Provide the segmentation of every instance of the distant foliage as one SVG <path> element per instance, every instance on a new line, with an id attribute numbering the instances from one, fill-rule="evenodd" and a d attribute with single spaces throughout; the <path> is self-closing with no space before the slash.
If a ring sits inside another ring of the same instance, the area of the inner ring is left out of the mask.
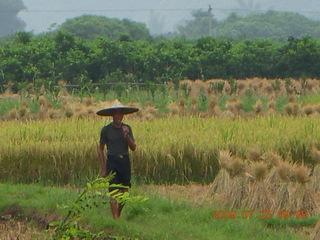
<path id="1" fill-rule="evenodd" d="M 308 36 L 298 38 L 290 37 L 284 43 L 270 39 L 261 39 L 236 41 L 211 37 L 202 38 L 192 42 L 179 39 L 170 40 L 138 41 L 132 41 L 123 35 L 119 41 L 101 37 L 92 41 L 87 41 L 65 30 L 44 35 L 36 36 L 30 33 L 19 32 L 10 40 L 6 44 L 0 45 L 0 83 L 2 87 L 10 83 L 14 92 L 18 91 L 20 83 L 32 84 L 38 87 L 43 85 L 51 90 L 61 79 L 68 84 L 89 86 L 92 91 L 95 84 L 100 84 L 104 81 L 114 84 L 118 82 L 125 83 L 146 83 L 150 82 L 159 84 L 171 82 L 178 86 L 179 80 L 186 79 L 194 80 L 199 79 L 203 80 L 214 79 L 242 79 L 255 77 L 266 78 L 320 78 L 320 41 Z"/>
<path id="2" fill-rule="evenodd" d="M 60 30 L 65 30 L 76 35 L 77 36 L 86 39 L 90 39 L 92 40 L 101 37 L 108 38 L 112 40 L 116 40 L 125 39 L 126 41 L 148 39 L 150 36 L 149 30 L 147 29 L 145 24 L 132 21 L 128 19 L 121 20 L 114 18 L 109 18 L 100 16 L 88 15 L 85 15 L 71 19 L 70 19 L 65 22 L 60 26 Z"/>
<path id="3" fill-rule="evenodd" d="M 195 19 L 187 21 L 185 25 L 179 26 L 178 27 L 178 31 L 180 35 L 186 38 L 191 39 L 198 39 L 202 37 L 212 36 L 213 34 L 213 29 L 218 25 L 218 21 L 214 18 L 210 11 L 206 11 L 198 10 L 192 13 L 193 18 Z"/>
<path id="4" fill-rule="evenodd" d="M 320 38 L 320 32 L 319 21 L 313 21 L 297 13 L 281 12 L 269 11 L 263 14 L 257 13 L 253 13 L 245 17 L 241 17 L 235 14 L 231 14 L 228 18 L 220 22 L 219 23 L 216 29 L 216 37 L 225 37 L 233 39 L 244 39 L 267 38 L 271 38 L 283 40 L 288 38 L 289 36 L 296 37 L 300 37 L 308 35 L 315 38 Z"/>

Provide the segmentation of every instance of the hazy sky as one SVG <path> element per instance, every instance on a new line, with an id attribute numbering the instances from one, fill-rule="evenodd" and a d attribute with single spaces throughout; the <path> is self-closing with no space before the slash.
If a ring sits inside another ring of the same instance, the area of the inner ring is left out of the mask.
<path id="1" fill-rule="evenodd" d="M 213 13 L 216 18 L 221 19 L 227 16 L 235 9 L 244 9 L 246 6 L 252 9 L 261 11 L 271 9 L 285 11 L 296 11 L 309 16 L 320 16 L 320 0 L 218 0 L 130 0 L 23 0 L 24 3 L 28 10 L 20 13 L 19 17 L 27 23 L 26 31 L 32 31 L 38 33 L 47 31 L 54 22 L 59 25 L 69 18 L 73 18 L 85 14 L 90 14 L 111 17 L 115 17 L 120 19 L 127 18 L 136 21 L 145 23 L 150 28 L 152 33 L 156 33 L 174 31 L 176 26 L 181 24 L 186 20 L 192 19 L 192 11 L 197 9 L 208 10 L 210 4 L 213 9 Z"/>

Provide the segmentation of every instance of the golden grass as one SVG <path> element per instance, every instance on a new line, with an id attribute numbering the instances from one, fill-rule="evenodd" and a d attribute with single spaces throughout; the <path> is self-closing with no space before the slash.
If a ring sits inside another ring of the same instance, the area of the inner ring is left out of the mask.
<path id="1" fill-rule="evenodd" d="M 192 180 L 194 176 L 204 179 L 211 179 L 218 171 L 218 152 L 222 149 L 228 149 L 240 156 L 246 156 L 248 149 L 253 149 L 258 145 L 262 154 L 270 150 L 286 155 L 296 154 L 294 161 L 300 161 L 311 152 L 313 143 L 320 141 L 320 127 L 316 119 L 300 117 L 296 118 L 278 116 L 265 118 L 259 117 L 249 120 L 239 119 L 235 121 L 217 118 L 204 119 L 196 117 L 177 117 L 150 120 L 142 122 L 131 119 L 127 121 L 132 127 L 136 138 L 138 149 L 132 154 L 135 176 L 167 181 L 172 178 Z M 81 169 L 80 173 L 87 172 L 87 168 L 97 169 L 96 149 L 101 127 L 109 122 L 108 118 L 63 119 L 56 120 L 34 121 L 21 122 L 17 121 L 1 122 L 0 143 L 0 148 L 3 164 L 9 170 L 3 177 L 10 175 L 19 178 L 29 173 L 33 173 L 30 178 L 35 177 L 44 171 L 51 176 L 55 171 L 58 177 L 66 174 L 59 173 L 69 170 L 74 173 Z M 165 155 L 171 154 L 176 162 L 176 168 L 167 168 Z M 50 166 L 57 160 L 57 169 L 47 170 L 43 165 Z M 306 149 L 306 153 L 295 153 L 297 145 Z M 32 165 L 39 170 L 30 169 Z M 22 169 L 15 167 L 20 165 Z"/>
<path id="2" fill-rule="evenodd" d="M 139 181 L 143 179 L 147 182 L 164 183 L 213 182 L 210 190 L 213 195 L 218 193 L 225 203 L 228 198 L 234 197 L 232 201 L 227 203 L 231 206 L 266 209 L 279 209 L 286 206 L 289 200 L 292 208 L 305 206 L 315 215 L 317 207 L 308 195 L 310 191 L 304 191 L 296 185 L 291 192 L 279 187 L 289 182 L 288 175 L 292 166 L 286 163 L 290 160 L 302 163 L 304 159 L 314 157 L 316 143 L 320 142 L 320 126 L 317 119 L 306 117 L 275 116 L 271 117 L 258 117 L 246 120 L 241 118 L 234 120 L 215 118 L 181 117 L 177 115 L 169 118 L 153 119 L 145 121 L 138 121 L 130 116 L 125 117 L 124 122 L 131 125 L 138 146 L 136 151 L 132 153 L 133 176 Z M 110 118 L 63 118 L 54 120 L 32 121 L 6 121 L 0 122 L 0 180 L 11 180 L 29 182 L 37 181 L 52 182 L 60 184 L 68 184 L 98 176 L 99 172 L 99 164 L 97 154 L 97 149 L 100 131 L 102 127 L 110 122 Z M 296 184 L 307 185 L 308 189 L 313 190 L 313 182 L 315 178 L 300 164 L 295 173 Z M 259 147 L 259 153 L 252 157 L 248 152 Z M 279 195 L 281 205 L 274 205 L 275 194 Z M 249 171 L 251 177 L 247 178 L 247 170 L 251 167 L 254 171 Z M 275 181 L 272 185 L 268 180 L 272 177 Z M 243 199 L 246 194 L 251 197 L 247 199 Z M 218 181 L 221 187 L 217 188 Z"/>

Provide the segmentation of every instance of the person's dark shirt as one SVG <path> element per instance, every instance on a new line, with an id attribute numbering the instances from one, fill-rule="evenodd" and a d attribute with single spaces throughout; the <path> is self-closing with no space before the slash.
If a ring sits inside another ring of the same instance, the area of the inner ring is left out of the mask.
<path id="1" fill-rule="evenodd" d="M 122 128 L 122 126 L 127 126 L 129 129 L 129 135 L 134 141 L 134 139 L 131 127 L 129 125 L 122 123 L 121 127 L 119 128 L 116 127 L 111 123 L 102 128 L 100 136 L 100 144 L 106 144 L 107 146 L 107 155 L 127 155 L 129 154 L 127 141 L 124 136 Z"/>

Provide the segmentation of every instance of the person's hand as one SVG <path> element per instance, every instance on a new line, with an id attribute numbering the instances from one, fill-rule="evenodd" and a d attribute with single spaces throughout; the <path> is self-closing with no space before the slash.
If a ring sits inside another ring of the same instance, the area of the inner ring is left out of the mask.
<path id="1" fill-rule="evenodd" d="M 122 130 L 123 130 L 124 137 L 127 137 L 128 133 L 129 135 L 129 130 L 128 126 L 122 126 Z"/>

